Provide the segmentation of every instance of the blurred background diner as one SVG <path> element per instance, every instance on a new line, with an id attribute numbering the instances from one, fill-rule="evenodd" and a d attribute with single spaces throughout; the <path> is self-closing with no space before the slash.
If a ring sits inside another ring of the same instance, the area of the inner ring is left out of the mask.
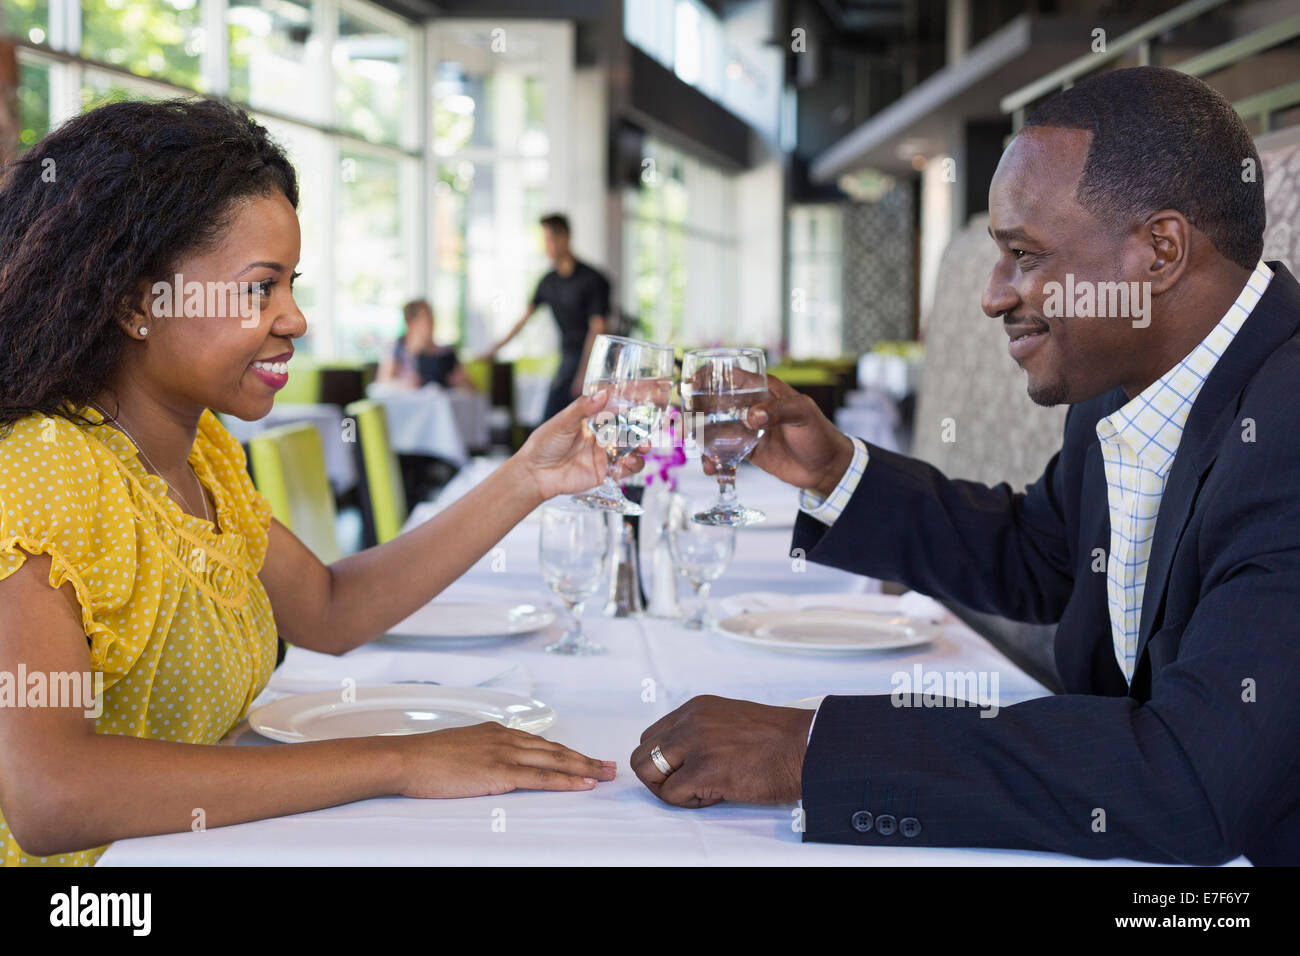
<path id="1" fill-rule="evenodd" d="M 1006 141 L 1041 100 L 1090 72 L 1152 62 L 1197 75 L 1231 100 L 1257 137 L 1269 211 L 1265 256 L 1300 268 L 1300 6 L 1293 0 L 234 0 L 0 0 L 0 160 L 16 157 L 67 118 L 110 99 L 220 95 L 248 109 L 287 149 L 301 176 L 302 259 L 294 295 L 309 320 L 271 414 L 258 422 L 224 421 L 246 448 L 254 479 L 284 522 L 326 561 L 393 538 L 417 509 L 474 482 L 576 393 L 594 334 L 617 331 L 684 349 L 732 345 L 764 348 L 769 371 L 809 395 L 847 432 L 930 461 L 951 476 L 1024 485 L 1059 446 L 1065 409 L 1035 407 L 979 299 L 997 250 L 986 234 L 989 182 Z M 1054 684 L 1048 629 L 1010 624 L 954 609 L 1048 687 Z"/>

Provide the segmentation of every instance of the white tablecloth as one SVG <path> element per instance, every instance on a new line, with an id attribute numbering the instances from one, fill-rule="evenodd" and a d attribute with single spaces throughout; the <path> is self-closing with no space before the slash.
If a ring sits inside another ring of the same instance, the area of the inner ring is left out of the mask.
<path id="1" fill-rule="evenodd" d="M 850 403 L 836 410 L 834 418 L 836 427 L 847 434 L 891 451 L 899 451 L 895 430 L 901 422 L 897 406 L 888 394 L 879 389 L 870 389 L 849 393 Z"/>
<path id="2" fill-rule="evenodd" d="M 469 460 L 468 447 L 485 447 L 488 443 L 488 401 L 482 394 L 465 390 L 444 388 L 433 383 L 417 389 L 373 383 L 367 390 L 368 396 L 383 405 L 387 415 L 390 438 L 396 453 L 436 456 L 456 465 L 463 465 Z"/>
<path id="3" fill-rule="evenodd" d="M 227 415 L 219 416 L 227 429 L 239 442 L 244 443 L 269 428 L 300 422 L 308 422 L 316 426 L 321 435 L 327 473 L 335 493 L 340 494 L 357 485 L 357 477 L 353 444 L 342 441 L 342 412 L 336 404 L 320 404 L 279 403 L 274 405 L 268 415 L 261 419 L 249 422 Z"/>
<path id="4" fill-rule="evenodd" d="M 526 374 L 520 374 L 517 370 L 514 376 L 514 383 L 516 418 L 522 425 L 533 426 L 540 424 L 543 420 L 552 377 Z"/>
<path id="5" fill-rule="evenodd" d="M 1054 854 L 899 846 L 865 847 L 804 843 L 794 828 L 796 805 L 769 807 L 724 804 L 697 811 L 673 808 L 658 801 L 628 770 L 628 757 L 647 726 L 694 695 L 708 692 L 779 705 L 819 694 L 890 693 L 893 673 L 921 667 L 998 672 L 1001 706 L 1046 694 L 1045 689 L 947 613 L 941 639 L 920 648 L 865 656 L 785 656 L 738 643 L 720 634 L 687 631 L 664 619 L 606 619 L 594 600 L 583 622 L 589 636 L 608 645 L 606 656 L 560 659 L 541 652 L 559 628 L 478 649 L 456 649 L 446 670 L 463 674 L 465 656 L 485 658 L 485 673 L 496 673 L 495 664 L 519 666 L 535 696 L 556 708 L 560 719 L 546 735 L 594 757 L 619 761 L 619 777 L 593 791 L 569 793 L 524 792 L 457 800 L 376 799 L 288 817 L 217 829 L 119 841 L 106 852 L 99 865 L 350 865 L 765 864 L 769 865 L 1076 864 L 1091 862 Z M 753 506 L 773 508 L 774 528 L 741 530 L 736 562 L 716 586 L 719 611 L 741 591 L 858 592 L 871 586 L 860 578 L 813 565 L 796 572 L 787 553 L 797 494 L 747 467 L 737 480 L 740 497 Z M 536 566 L 537 524 L 526 520 L 506 537 L 500 553 L 486 557 L 438 600 L 549 601 Z M 436 654 L 373 644 L 355 651 L 359 671 L 374 679 L 438 679 Z M 882 609 L 896 607 L 901 598 L 880 594 L 857 594 L 847 599 Z M 227 740 L 236 745 L 293 746 L 269 743 L 242 725 Z M 436 504 L 417 508 L 409 524 L 428 519 Z M 292 659 L 277 674 L 277 680 L 294 679 Z M 386 654 L 388 659 L 367 665 L 359 658 Z"/>

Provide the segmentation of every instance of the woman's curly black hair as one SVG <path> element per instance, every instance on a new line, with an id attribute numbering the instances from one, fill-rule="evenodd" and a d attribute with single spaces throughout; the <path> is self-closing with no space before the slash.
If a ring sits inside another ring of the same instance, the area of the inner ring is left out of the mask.
<path id="1" fill-rule="evenodd" d="M 62 407 L 66 400 L 79 407 L 102 389 L 117 362 L 125 337 L 119 321 L 138 306 L 141 287 L 170 278 L 179 259 L 218 242 L 234 213 L 237 199 L 280 191 L 296 209 L 298 202 L 297 176 L 287 156 L 262 126 L 240 109 L 214 99 L 179 99 L 156 102 L 121 102 L 104 105 L 68 121 L 4 170 L 0 183 L 0 435 L 16 420 L 37 412 L 73 419 Z"/>

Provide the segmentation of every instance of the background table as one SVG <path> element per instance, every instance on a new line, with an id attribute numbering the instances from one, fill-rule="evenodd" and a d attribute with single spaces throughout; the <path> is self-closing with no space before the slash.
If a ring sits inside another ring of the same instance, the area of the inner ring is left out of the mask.
<path id="1" fill-rule="evenodd" d="M 282 425 L 304 422 L 314 425 L 321 434 L 327 474 L 336 494 L 341 494 L 356 486 L 358 480 L 352 444 L 342 441 L 342 413 L 340 407 L 333 404 L 277 403 L 264 418 L 248 422 L 230 415 L 220 415 L 221 420 L 229 432 L 241 443 L 245 443 L 265 430 Z"/>
<path id="2" fill-rule="evenodd" d="M 116 842 L 99 865 L 361 865 L 764 864 L 768 865 L 1085 864 L 1093 861 L 1046 853 L 895 846 L 869 847 L 803 843 L 794 826 L 796 806 L 719 805 L 694 812 L 660 803 L 629 771 L 628 758 L 646 727 L 696 694 L 713 693 L 778 705 L 821 694 L 882 694 L 894 689 L 892 675 L 918 665 L 930 669 L 997 672 L 1002 707 L 1047 692 L 958 620 L 946 614 L 941 639 L 919 648 L 861 656 L 784 655 L 739 643 L 720 634 L 688 631 L 659 618 L 603 618 L 595 600 L 582 621 L 588 636 L 607 645 L 608 654 L 590 658 L 556 658 L 541 652 L 559 629 L 453 654 L 517 663 L 534 696 L 555 707 L 560 719 L 545 735 L 595 757 L 619 762 L 619 778 L 585 793 L 522 792 L 457 800 L 374 799 L 314 812 L 235 826 Z M 797 506 L 797 493 L 746 466 L 736 483 L 742 501 L 769 510 L 775 526 L 740 529 L 736 562 L 714 589 L 721 597 L 760 589 L 795 594 L 871 592 L 877 583 L 813 564 L 800 571 L 788 555 L 790 522 Z M 525 520 L 438 601 L 476 600 L 550 602 L 537 569 L 538 524 Z M 438 679 L 426 662 L 437 655 L 375 643 L 348 656 L 387 654 L 399 661 L 389 679 Z M 226 740 L 233 745 L 293 746 L 265 741 L 242 724 Z M 409 524 L 429 519 L 442 502 L 416 508 Z M 853 599 L 893 606 L 899 598 L 867 593 Z M 709 481 L 689 475 L 685 483 L 694 494 L 708 490 Z"/>
<path id="3" fill-rule="evenodd" d="M 469 461 L 469 448 L 485 448 L 489 443 L 488 425 L 489 405 L 486 397 L 474 391 L 441 387 L 432 383 L 416 390 L 372 382 L 366 394 L 385 408 L 391 443 L 398 454 L 416 454 L 437 457 L 456 465 L 463 465 Z"/>

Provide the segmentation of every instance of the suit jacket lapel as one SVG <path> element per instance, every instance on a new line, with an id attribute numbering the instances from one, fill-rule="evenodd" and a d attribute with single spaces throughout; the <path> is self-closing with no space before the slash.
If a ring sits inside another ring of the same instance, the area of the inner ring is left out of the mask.
<path id="1" fill-rule="evenodd" d="M 1300 322 L 1300 285 L 1281 262 L 1269 262 L 1274 276 L 1249 317 L 1204 382 L 1189 415 L 1160 505 L 1147 570 L 1136 659 L 1139 665 L 1158 613 L 1162 610 L 1174 552 L 1189 521 L 1201 480 L 1214 461 L 1223 441 L 1231 437 L 1226 433 L 1235 427 L 1241 392 L 1273 351 L 1294 334 Z"/>

